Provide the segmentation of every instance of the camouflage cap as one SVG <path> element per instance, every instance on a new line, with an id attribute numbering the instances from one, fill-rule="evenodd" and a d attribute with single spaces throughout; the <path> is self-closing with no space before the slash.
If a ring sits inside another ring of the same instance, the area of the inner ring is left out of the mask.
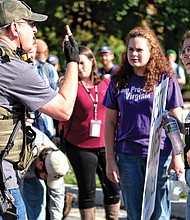
<path id="1" fill-rule="evenodd" d="M 0 0 L 0 27 L 6 25 L 10 24 L 15 21 L 17 21 L 21 19 L 23 19 L 40 22 L 44 21 L 49 17 L 46 15 L 35 13 L 32 12 L 31 9 L 25 2 L 17 0 Z"/>

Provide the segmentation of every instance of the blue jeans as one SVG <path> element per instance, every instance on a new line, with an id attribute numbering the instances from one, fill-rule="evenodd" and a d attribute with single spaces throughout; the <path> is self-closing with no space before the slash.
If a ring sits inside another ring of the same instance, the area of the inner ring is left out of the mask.
<path id="1" fill-rule="evenodd" d="M 60 185 L 58 189 L 52 189 L 46 186 L 44 180 L 40 180 L 35 176 L 30 178 L 25 177 L 24 179 L 23 188 L 23 196 L 26 206 L 27 210 L 28 220 L 44 220 L 48 218 L 46 215 L 46 203 L 47 195 L 46 193 L 48 188 L 49 202 L 49 211 L 50 219 L 58 220 L 62 219 L 63 215 L 65 186 L 64 183 L 64 178 Z"/>
<path id="2" fill-rule="evenodd" d="M 24 178 L 23 193 L 24 202 L 25 202 L 27 210 L 28 220 L 39 220 L 46 219 L 46 186 L 44 180 L 39 180 L 38 178 L 34 177 L 32 178 Z"/>
<path id="3" fill-rule="evenodd" d="M 127 220 L 141 220 L 141 214 L 143 195 L 145 176 L 147 158 L 146 157 L 131 155 L 123 153 L 117 153 L 117 162 L 119 170 L 120 184 L 127 213 Z M 155 208 L 150 220 L 170 220 L 170 204 L 167 198 L 168 194 L 167 179 L 167 170 L 169 165 L 171 161 L 171 157 L 164 157 L 160 158 L 158 174 L 157 187 L 156 197 L 155 204 Z"/>
<path id="4" fill-rule="evenodd" d="M 14 200 L 14 205 L 15 205 L 17 210 L 18 218 L 17 220 L 26 220 L 27 218 L 26 212 L 26 208 L 22 197 L 20 191 L 20 189 L 18 188 L 13 189 L 9 190 L 10 194 L 13 196 Z M 2 218 L 0 215 L 0 220 L 2 220 Z"/>
<path id="5" fill-rule="evenodd" d="M 189 220 L 190 218 L 190 192 L 189 190 L 188 194 L 186 206 L 186 220 Z M 185 179 L 188 186 L 190 187 L 190 169 L 186 169 L 185 172 Z"/>

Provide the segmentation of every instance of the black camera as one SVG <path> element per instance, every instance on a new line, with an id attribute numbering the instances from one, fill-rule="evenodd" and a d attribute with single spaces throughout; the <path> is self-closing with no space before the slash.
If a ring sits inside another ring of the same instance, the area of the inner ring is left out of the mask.
<path id="1" fill-rule="evenodd" d="M 9 207 L 9 206 L 5 200 L 1 192 L 0 193 L 0 214 L 5 213 L 6 213 L 6 212 Z"/>
<path id="2" fill-rule="evenodd" d="M 3 196 L 1 190 L 0 193 L 0 216 L 2 216 L 3 220 L 16 220 L 18 217 L 16 210 L 16 208 L 11 201 L 7 198 L 4 197 L 6 197 L 6 193 L 5 192 L 5 196 Z"/>

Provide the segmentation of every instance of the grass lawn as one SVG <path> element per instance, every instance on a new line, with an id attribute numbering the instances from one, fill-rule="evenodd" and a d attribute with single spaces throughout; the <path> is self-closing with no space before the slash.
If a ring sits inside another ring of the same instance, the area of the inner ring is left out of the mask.
<path id="1" fill-rule="evenodd" d="M 70 168 L 67 174 L 64 176 L 64 180 L 66 184 L 70 184 L 77 185 L 77 184 L 76 178 L 72 167 L 69 162 L 69 166 Z M 96 187 L 99 188 L 101 187 L 100 182 L 98 176 L 96 176 Z"/>

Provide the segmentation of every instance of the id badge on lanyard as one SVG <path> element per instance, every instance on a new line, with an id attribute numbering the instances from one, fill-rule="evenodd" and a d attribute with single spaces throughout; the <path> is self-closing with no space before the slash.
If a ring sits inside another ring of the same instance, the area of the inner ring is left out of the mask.
<path id="1" fill-rule="evenodd" d="M 100 137 L 101 124 L 101 120 L 91 120 L 90 125 L 90 129 L 89 136 L 92 137 Z"/>
<path id="2" fill-rule="evenodd" d="M 90 124 L 89 136 L 92 137 L 100 137 L 101 125 L 102 121 L 97 119 L 97 115 L 98 99 L 98 88 L 96 84 L 95 87 L 95 100 L 94 98 L 90 92 L 83 84 L 82 82 L 82 84 L 86 91 L 89 95 L 93 102 L 94 108 L 93 112 L 94 118 L 95 119 L 91 119 Z"/>

